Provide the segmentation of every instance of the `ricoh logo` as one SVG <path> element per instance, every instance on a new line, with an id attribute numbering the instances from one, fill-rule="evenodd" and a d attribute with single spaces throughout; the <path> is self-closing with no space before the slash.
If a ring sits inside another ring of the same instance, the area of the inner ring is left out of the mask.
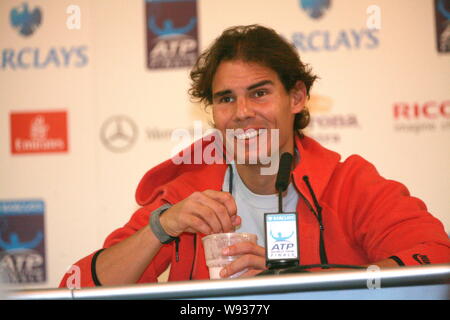
<path id="1" fill-rule="evenodd" d="M 394 121 L 394 130 L 400 132 L 413 132 L 417 134 L 428 131 L 445 130 L 450 130 L 450 100 L 439 101 L 435 100 L 431 100 L 423 102 L 397 102 L 392 105 L 392 114 Z"/>
<path id="2" fill-rule="evenodd" d="M 429 101 L 422 103 L 407 103 L 403 102 L 395 103 L 393 107 L 393 111 L 394 117 L 397 120 L 405 119 L 409 120 L 414 119 L 432 119 L 445 118 L 450 119 L 450 100 L 439 102 L 441 101 Z"/>

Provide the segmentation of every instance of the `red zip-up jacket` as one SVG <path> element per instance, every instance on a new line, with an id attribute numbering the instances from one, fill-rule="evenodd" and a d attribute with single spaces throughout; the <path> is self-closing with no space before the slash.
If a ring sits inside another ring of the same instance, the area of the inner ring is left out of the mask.
<path id="1" fill-rule="evenodd" d="M 322 209 L 323 232 L 327 258 L 329 264 L 364 265 L 374 263 L 391 257 L 401 265 L 413 265 L 429 263 L 450 263 L 450 241 L 444 230 L 442 223 L 431 215 L 422 201 L 411 196 L 405 186 L 392 180 L 387 180 L 380 176 L 374 166 L 359 156 L 352 155 L 342 163 L 338 154 L 325 148 L 311 138 L 296 137 L 296 147 L 300 155 L 300 161 L 292 172 L 293 182 L 297 190 L 301 195 L 297 206 L 299 235 L 300 265 L 320 264 L 319 241 L 319 227 L 318 220 L 312 210 L 314 203 L 312 196 L 303 179 L 306 175 Z M 194 192 L 210 189 L 221 191 L 227 166 L 226 164 L 188 164 L 176 165 L 169 159 L 147 172 L 139 183 L 136 193 L 136 200 L 142 207 L 135 212 L 127 224 L 111 233 L 104 242 L 103 248 L 107 248 L 127 238 L 142 228 L 148 227 L 150 213 L 165 203 L 174 204 L 184 199 Z M 163 245 L 140 278 L 138 283 L 156 282 L 158 277 L 171 264 L 169 281 L 209 278 L 201 240 L 202 234 L 182 233 L 177 249 L 174 243 Z M 77 262 L 81 276 L 81 288 L 100 284 L 95 274 L 95 258 L 97 251 Z M 203 144 L 193 144 L 190 149 L 193 160 L 194 147 L 203 149 L 209 142 L 203 140 Z M 61 282 L 60 287 L 65 287 L 70 274 L 66 274 Z M 179 257 L 177 262 L 175 250 L 178 249 Z"/>

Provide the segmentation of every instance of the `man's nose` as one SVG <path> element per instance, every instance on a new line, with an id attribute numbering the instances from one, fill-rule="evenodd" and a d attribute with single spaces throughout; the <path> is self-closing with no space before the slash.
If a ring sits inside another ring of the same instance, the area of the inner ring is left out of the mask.
<path id="1" fill-rule="evenodd" d="M 243 97 L 239 97 L 236 102 L 236 106 L 235 115 L 236 120 L 245 120 L 249 118 L 254 117 L 255 115 L 252 105 L 249 102 L 247 98 Z"/>

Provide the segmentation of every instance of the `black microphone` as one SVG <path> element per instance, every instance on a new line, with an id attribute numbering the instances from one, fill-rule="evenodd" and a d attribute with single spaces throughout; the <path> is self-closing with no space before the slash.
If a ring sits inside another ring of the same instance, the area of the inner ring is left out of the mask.
<path id="1" fill-rule="evenodd" d="M 281 156 L 279 164 L 279 167 L 276 180 L 275 187 L 278 192 L 278 200 L 279 212 L 281 213 L 283 212 L 282 201 L 282 194 L 287 188 L 289 184 L 289 179 L 291 171 L 292 164 L 293 158 L 292 154 L 288 152 L 284 152 Z"/>
<path id="2" fill-rule="evenodd" d="M 275 186 L 278 193 L 278 212 L 264 213 L 265 237 L 266 263 L 268 270 L 261 273 L 261 275 L 270 274 L 279 274 L 280 270 L 296 266 L 299 264 L 298 228 L 297 212 L 283 212 L 282 197 L 282 193 L 288 188 L 293 158 L 292 154 L 286 152 L 281 155 L 279 165 Z"/>

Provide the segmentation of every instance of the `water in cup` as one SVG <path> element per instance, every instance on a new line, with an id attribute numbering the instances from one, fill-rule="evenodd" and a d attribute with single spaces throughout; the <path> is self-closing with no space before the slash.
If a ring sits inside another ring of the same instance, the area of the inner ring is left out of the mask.
<path id="1" fill-rule="evenodd" d="M 221 279 L 220 272 L 222 268 L 239 257 L 240 256 L 223 256 L 222 253 L 223 249 L 240 242 L 250 242 L 257 243 L 257 237 L 255 234 L 245 233 L 219 233 L 206 236 L 202 239 L 205 252 L 206 263 L 209 269 L 210 279 Z M 228 278 L 237 278 L 248 270 L 243 270 L 240 272 L 232 275 Z"/>

